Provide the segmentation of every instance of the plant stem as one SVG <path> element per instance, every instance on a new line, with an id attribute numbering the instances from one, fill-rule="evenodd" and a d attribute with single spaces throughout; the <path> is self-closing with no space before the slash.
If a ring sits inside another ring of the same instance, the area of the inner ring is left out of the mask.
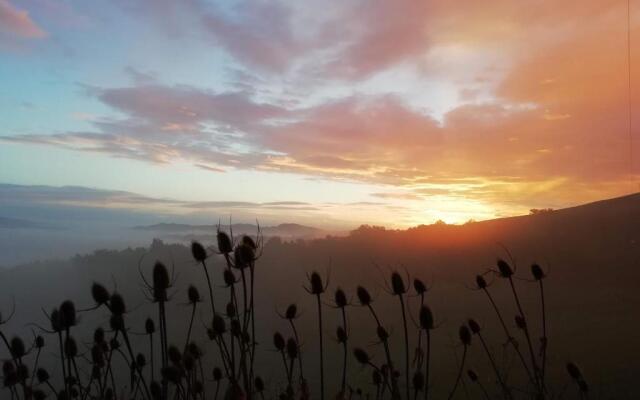
<path id="1" fill-rule="evenodd" d="M 323 344 L 323 335 L 322 316 L 322 312 L 320 294 L 316 294 L 317 302 L 318 315 L 319 327 L 319 334 L 320 356 L 320 373 L 321 395 L 319 399 L 324 400 L 324 367 Z"/>
<path id="2" fill-rule="evenodd" d="M 425 391 L 424 396 L 425 400 L 429 399 L 428 398 L 429 386 L 430 363 L 431 341 L 431 340 L 430 329 L 426 329 L 426 344 L 427 348 L 426 352 L 425 369 Z"/>
<path id="3" fill-rule="evenodd" d="M 460 382 L 466 358 L 468 345 L 465 345 L 464 348 L 461 362 L 460 366 L 454 386 L 450 393 L 448 397 L 448 400 L 452 399 Z"/>
<path id="4" fill-rule="evenodd" d="M 410 385 L 409 362 L 409 344 L 407 323 L 406 316 L 405 306 L 403 297 L 402 293 L 398 295 L 401 307 L 403 322 L 404 333 L 405 349 L 405 368 L 406 390 L 406 396 L 407 400 L 410 400 Z"/>

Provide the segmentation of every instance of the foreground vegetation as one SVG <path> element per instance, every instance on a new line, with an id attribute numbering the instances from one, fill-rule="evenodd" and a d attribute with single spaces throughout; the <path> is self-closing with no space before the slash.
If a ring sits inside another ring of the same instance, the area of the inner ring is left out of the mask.
<path id="1" fill-rule="evenodd" d="M 0 326 L 0 335 L 7 349 L 3 370 L 5 393 L 16 399 L 180 399 L 305 398 L 427 399 L 432 397 L 433 374 L 437 366 L 432 364 L 432 348 L 445 345 L 432 339 L 434 329 L 443 329 L 429 306 L 428 287 L 423 281 L 396 270 L 390 270 L 384 286 L 392 302 L 396 303 L 403 322 L 399 330 L 403 346 L 391 348 L 390 338 L 392 330 L 380 317 L 377 300 L 363 285 L 355 288 L 353 297 L 338 286 L 329 293 L 329 273 L 310 272 L 305 288 L 316 304 L 317 337 L 302 339 L 297 326 L 299 311 L 296 304 L 289 305 L 281 315 L 291 328 L 286 332 L 274 332 L 272 339 L 256 338 L 256 324 L 261 323 L 255 307 L 256 287 L 260 280 L 260 269 L 256 267 L 262 251 L 262 236 L 236 238 L 219 230 L 216 245 L 209 248 L 194 242 L 191 247 L 193 257 L 202 270 L 208 291 L 203 297 L 195 286 L 189 286 L 186 295 L 190 311 L 190 322 L 185 328 L 187 339 L 179 343 L 168 334 L 167 325 L 170 320 L 166 307 L 169 302 L 184 301 L 185 293 L 175 293 L 175 270 L 156 260 L 151 271 L 139 271 L 149 301 L 155 305 L 157 315 L 144 321 L 144 332 L 137 332 L 122 295 L 96 282 L 90 289 L 95 305 L 81 310 L 69 299 L 47 312 L 48 326 L 34 325 L 34 339 L 28 346 L 21 337 L 7 337 Z M 535 264 L 531 266 L 528 284 L 539 286 L 540 310 L 536 317 L 524 313 L 518 293 L 515 262 L 510 258 L 476 276 L 474 289 L 492 310 L 504 338 L 487 338 L 481 324 L 471 318 L 458 328 L 456 353 L 458 367 L 447 396 L 448 400 L 466 394 L 474 398 L 537 399 L 565 397 L 587 398 L 588 386 L 578 367 L 571 362 L 566 365 L 569 386 L 550 388 L 548 377 L 548 345 L 544 282 L 547 278 L 543 269 Z M 109 316 L 109 329 L 96 328 L 92 338 L 86 342 L 76 338 L 80 314 L 103 313 Z M 268 351 L 276 351 L 281 361 L 280 367 L 282 380 L 265 383 L 256 367 L 256 360 Z M 342 359 L 340 371 L 325 371 L 325 347 L 330 329 L 343 351 L 330 357 Z M 493 299 L 492 284 L 506 285 L 511 289 L 516 315 L 510 315 Z M 373 320 L 375 344 L 355 343 L 351 337 L 365 319 Z M 467 364 L 468 351 L 473 346 L 486 355 L 486 369 L 473 371 Z M 207 337 L 192 337 L 196 314 L 203 309 L 211 313 L 207 319 Z M 502 356 L 511 355 L 517 362 L 506 368 L 498 362 L 498 355 L 487 342 L 503 342 Z M 38 365 L 42 356 L 53 352 L 58 359 L 59 369 L 48 371 Z M 317 357 L 318 367 L 306 375 L 302 364 L 303 342 L 306 355 Z M 323 314 L 338 311 L 342 322 L 336 327 L 323 326 Z M 367 386 L 352 378 L 353 371 L 360 372 L 369 369 L 371 378 Z M 221 271 L 210 267 L 210 257 L 223 257 L 225 266 Z M 147 342 L 146 346 L 135 346 L 130 335 L 143 334 Z M 216 305 L 213 289 L 224 291 L 227 302 Z M 127 380 L 116 370 L 123 360 L 128 367 Z M 340 375 L 336 386 L 324 381 L 327 374 Z M 378 361 L 371 354 L 379 347 L 384 357 Z M 532 332 L 534 320 L 541 330 Z M 4 326 L 10 315 L 0 321 Z"/>

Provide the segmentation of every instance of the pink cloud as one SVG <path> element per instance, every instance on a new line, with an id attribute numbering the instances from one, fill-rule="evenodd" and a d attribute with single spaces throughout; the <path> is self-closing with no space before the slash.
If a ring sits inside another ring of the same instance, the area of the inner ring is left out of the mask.
<path id="1" fill-rule="evenodd" d="M 32 39 L 45 37 L 47 34 L 41 27 L 32 20 L 27 11 L 20 9 L 13 5 L 7 0 L 0 0 L 0 37 L 5 36 L 11 36 L 19 38 L 27 38 Z"/>

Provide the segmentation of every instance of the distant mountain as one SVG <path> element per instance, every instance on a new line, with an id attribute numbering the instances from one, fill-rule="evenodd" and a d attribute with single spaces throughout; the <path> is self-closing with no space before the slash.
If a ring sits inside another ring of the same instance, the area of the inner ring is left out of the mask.
<path id="1" fill-rule="evenodd" d="M 24 219 L 14 218 L 0 217 L 0 229 L 43 229 L 52 228 L 52 226 L 29 220 Z"/>
<path id="2" fill-rule="evenodd" d="M 172 223 L 160 223 L 151 225 L 133 227 L 134 230 L 155 232 L 176 239 L 182 237 L 186 238 L 203 235 L 210 235 L 218 230 L 218 225 L 196 225 Z M 309 239 L 323 237 L 331 232 L 317 228 L 293 223 L 284 223 L 274 226 L 260 226 L 260 232 L 266 237 L 297 238 Z M 258 230 L 258 226 L 253 224 L 242 224 L 233 224 L 231 228 L 234 234 L 245 234 L 254 235 Z M 222 229 L 229 230 L 229 226 L 222 226 Z"/>

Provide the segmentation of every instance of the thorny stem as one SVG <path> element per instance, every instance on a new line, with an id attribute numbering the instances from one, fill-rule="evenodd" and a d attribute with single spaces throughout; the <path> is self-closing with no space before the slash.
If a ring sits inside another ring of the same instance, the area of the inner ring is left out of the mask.
<path id="1" fill-rule="evenodd" d="M 342 376 L 341 393 L 344 394 L 345 392 L 346 384 L 347 362 L 347 340 L 345 340 L 343 344 L 343 367 Z M 347 327 L 346 312 L 344 307 L 341 307 L 342 316 L 343 324 L 343 328 L 348 337 L 347 331 Z"/>
<path id="2" fill-rule="evenodd" d="M 526 362 L 521 352 L 517 343 L 509 331 L 500 312 L 498 307 L 490 293 L 487 288 L 482 289 L 487 296 L 496 314 L 505 333 L 507 339 L 507 343 L 512 345 L 518 356 L 524 368 L 531 383 L 535 385 L 534 379 Z"/>
<path id="3" fill-rule="evenodd" d="M 482 335 L 478 331 L 477 335 L 487 355 L 491 365 L 496 375 L 498 381 L 503 390 L 505 397 L 511 399 L 512 396 L 508 388 L 502 378 L 497 367 L 489 349 Z"/>
<path id="4" fill-rule="evenodd" d="M 319 399 L 324 400 L 324 367 L 323 344 L 323 335 L 322 316 L 322 312 L 320 294 L 316 294 L 317 302 L 318 315 L 319 327 L 319 334 L 320 356 L 320 373 L 321 395 Z"/>
<path id="5" fill-rule="evenodd" d="M 464 348 L 462 357 L 459 370 L 457 376 L 454 386 L 450 393 L 448 397 L 448 400 L 452 399 L 455 393 L 461 379 L 462 373 L 464 369 L 464 366 L 466 358 L 468 347 L 467 345 L 464 345 Z"/>
<path id="6" fill-rule="evenodd" d="M 208 286 L 210 302 L 211 304 L 212 312 L 214 315 L 216 311 L 215 308 L 213 293 L 213 290 L 211 281 L 205 261 L 203 259 L 202 263 L 203 267 L 205 273 Z"/>
<path id="7" fill-rule="evenodd" d="M 391 385 L 392 399 L 396 399 L 399 398 L 397 383 L 395 376 L 393 364 L 389 347 L 387 338 L 383 338 L 383 344 L 387 360 L 387 364 L 389 368 L 389 372 L 391 380 Z M 371 313 L 376 323 L 378 328 L 382 328 L 381 323 L 371 304 L 366 304 Z"/>
<path id="8" fill-rule="evenodd" d="M 299 347 L 298 354 L 298 358 L 300 373 L 300 379 L 302 383 L 304 380 L 303 370 L 302 365 L 302 357 L 301 350 Z M 289 322 L 293 332 L 296 343 L 300 344 L 298 333 L 294 323 L 290 318 Z"/>
<path id="9" fill-rule="evenodd" d="M 534 371 L 534 375 L 535 383 L 541 395 L 543 393 L 543 389 L 540 384 L 539 377 L 539 370 L 534 353 L 532 344 L 529 333 L 528 328 L 526 324 L 526 318 L 522 307 L 519 300 L 515 286 L 512 279 L 510 275 L 508 278 L 514 297 L 519 313 L 521 317 L 525 322 L 523 329 L 527 341 L 531 359 L 532 364 Z"/>
<path id="10" fill-rule="evenodd" d="M 410 385 L 409 362 L 409 347 L 408 330 L 407 325 L 406 314 L 404 300 L 402 294 L 399 294 L 399 299 L 401 307 L 403 322 L 404 333 L 405 349 L 405 368 L 406 390 L 406 396 L 407 400 L 411 399 L 410 398 Z"/>
<path id="11" fill-rule="evenodd" d="M 428 398 L 429 386 L 430 363 L 431 341 L 430 329 L 426 329 L 426 343 L 427 349 L 426 349 L 425 372 L 425 386 L 424 390 L 425 390 L 424 396 L 425 400 L 429 399 Z"/>

